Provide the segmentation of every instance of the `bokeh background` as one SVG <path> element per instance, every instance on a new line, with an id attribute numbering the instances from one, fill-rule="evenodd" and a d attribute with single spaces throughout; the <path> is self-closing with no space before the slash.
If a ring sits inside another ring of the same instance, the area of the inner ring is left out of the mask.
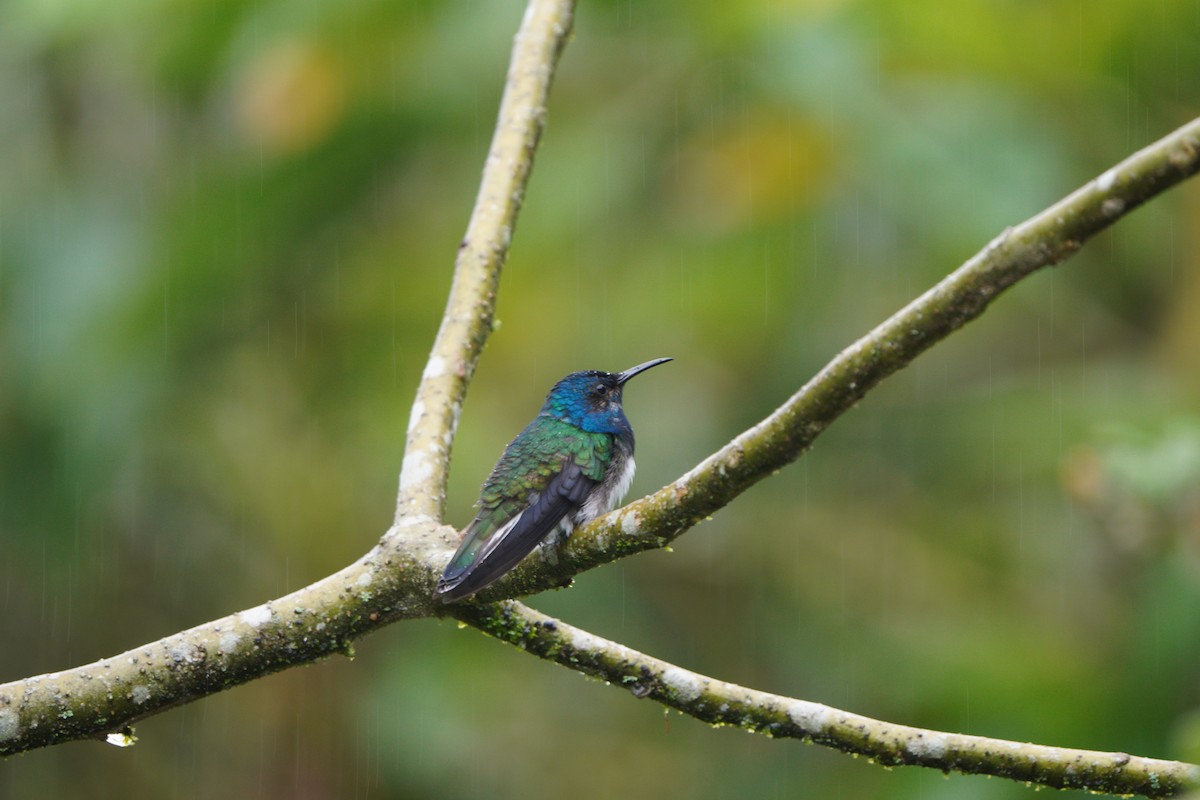
<path id="1" fill-rule="evenodd" d="M 85 663 L 293 590 L 346 564 L 376 541 L 390 521 L 409 405 L 438 321 L 493 123 L 519 2 L 258 1 L 10 2 L 0 8 L 0 681 Z M 454 459 L 448 519 L 465 525 L 479 482 L 558 376 L 583 367 L 616 370 L 662 354 L 678 360 L 631 385 L 626 404 L 639 438 L 638 494 L 660 487 L 775 407 L 836 352 L 986 243 L 1141 146 L 1200 114 L 1200 6 L 1192 0 L 843 0 L 637 3 L 582 1 L 499 297 L 499 320 L 466 403 Z M 1155 200 L 1060 267 L 1033 277 L 848 413 L 805 458 L 747 493 L 674 546 L 590 572 L 533 604 L 583 627 L 712 676 L 912 725 L 1172 758 L 1200 760 L 1200 185 Z M 1024 785 L 910 769 L 890 771 L 820 748 L 708 727 L 444 622 L 401 623 L 359 643 L 356 657 L 293 670 L 141 722 L 134 749 L 79 742 L 0 762 L 1 797 L 197 798 L 1030 797 Z"/>

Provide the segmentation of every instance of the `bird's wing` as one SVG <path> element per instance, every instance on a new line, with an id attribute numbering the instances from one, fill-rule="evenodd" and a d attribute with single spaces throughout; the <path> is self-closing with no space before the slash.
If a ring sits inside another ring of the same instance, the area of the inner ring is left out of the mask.
<path id="1" fill-rule="evenodd" d="M 578 509 L 598 482 L 590 459 L 578 459 L 568 455 L 541 491 L 529 496 L 530 504 L 496 528 L 490 521 L 495 517 L 482 510 L 466 531 L 463 542 L 440 579 L 435 594 L 445 602 L 451 602 L 476 592 L 492 583 L 514 567 L 570 513 Z"/>

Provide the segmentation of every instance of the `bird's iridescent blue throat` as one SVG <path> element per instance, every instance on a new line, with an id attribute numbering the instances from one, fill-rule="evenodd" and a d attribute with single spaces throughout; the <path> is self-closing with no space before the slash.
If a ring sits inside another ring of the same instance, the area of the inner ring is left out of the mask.
<path id="1" fill-rule="evenodd" d="M 658 358 L 617 373 L 589 371 L 571 373 L 555 384 L 548 394 L 537 417 L 509 444 L 482 487 L 476 516 L 463 533 L 463 540 L 438 582 L 435 597 L 450 603 L 480 591 L 511 570 L 544 539 L 556 532 L 567 536 L 574 528 L 615 508 L 630 486 L 634 472 L 634 433 L 622 406 L 624 386 L 633 376 L 673 359 Z"/>

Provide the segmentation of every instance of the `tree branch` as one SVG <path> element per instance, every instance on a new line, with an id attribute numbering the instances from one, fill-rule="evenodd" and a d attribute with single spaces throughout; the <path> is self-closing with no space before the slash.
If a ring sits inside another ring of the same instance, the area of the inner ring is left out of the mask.
<path id="1" fill-rule="evenodd" d="M 76 739 L 99 738 L 124 728 L 134 721 L 289 667 L 312 662 L 332 654 L 352 652 L 351 641 L 396 619 L 431 615 L 429 571 L 404 555 L 377 546 L 363 558 L 337 573 L 289 595 L 84 666 L 0 685 L 0 756 Z M 405 533 L 416 541 L 439 540 L 432 526 L 425 530 L 411 529 Z"/>
<path id="2" fill-rule="evenodd" d="M 442 520 L 450 452 L 466 390 L 492 326 L 498 284 L 546 116 L 546 102 L 554 71 L 571 30 L 574 0 L 531 0 L 515 40 L 503 98 L 473 212 L 457 255 L 452 286 L 444 315 L 411 409 L 404 460 L 401 471 L 395 520 Z"/>
<path id="3" fill-rule="evenodd" d="M 395 523 L 377 546 L 345 569 L 283 598 L 184 631 L 92 664 L 0 685 L 0 756 L 76 739 L 105 737 L 137 720 L 265 675 L 351 649 L 351 641 L 398 619 L 432 616 L 433 565 L 445 560 L 446 543 L 454 532 L 435 524 L 442 514 L 450 448 L 467 384 L 491 327 L 497 284 L 545 118 L 545 103 L 554 70 L 571 28 L 573 0 L 531 0 L 515 41 L 498 120 L 476 203 L 458 255 L 450 298 L 412 409 Z"/>
<path id="4" fill-rule="evenodd" d="M 773 413 L 743 433 L 674 482 L 575 531 L 554 565 L 532 558 L 512 575 L 479 594 L 482 599 L 492 600 L 532 593 L 566 583 L 574 574 L 643 550 L 662 548 L 703 519 L 714 513 L 755 483 L 797 459 L 824 430 L 882 380 L 910 363 L 914 358 L 984 312 L 1004 290 L 1043 267 L 1058 264 L 1076 252 L 1082 244 L 1149 199 L 1200 171 L 1200 119 L 1195 119 L 1121 162 L 1062 200 L 1014 228 L 1008 228 L 962 266 L 843 351 Z"/>
<path id="5" fill-rule="evenodd" d="M 1126 754 L 1070 749 L 922 729 L 876 720 L 823 705 L 742 687 L 692 672 L 569 625 L 511 600 L 485 606 L 457 606 L 453 615 L 488 634 L 535 655 L 630 691 L 635 697 L 652 699 L 709 724 L 734 726 L 773 737 L 788 737 L 821 744 L 844 752 L 862 755 L 888 766 L 911 765 L 970 774 L 984 774 L 1060 789 L 1080 789 L 1110 794 L 1168 798 L 1200 784 L 1200 767 L 1180 762 L 1146 758 Z"/>
<path id="6" fill-rule="evenodd" d="M 1000 775 L 1050 785 L 1164 796 L 1197 781 L 1196 768 L 1176 763 L 1016 744 L 896 726 L 821 706 L 714 681 L 538 615 L 518 604 L 442 606 L 431 601 L 432 583 L 449 553 L 450 530 L 440 525 L 450 450 L 465 391 L 491 327 L 497 285 L 543 123 L 549 82 L 570 28 L 573 3 L 532 0 L 516 40 L 499 120 L 474 211 L 458 258 L 447 308 L 412 407 L 395 524 L 379 544 L 350 567 L 290 595 L 83 667 L 0 685 L 0 756 L 72 739 L 102 736 L 140 718 L 276 671 L 350 649 L 351 641 L 396 620 L 449 613 L 556 662 L 633 687 L 636 692 L 706 720 L 825 743 L 886 761 Z M 595 565 L 638 551 L 664 545 L 768 474 L 797 458 L 827 426 L 883 379 L 980 313 L 1000 292 L 1041 267 L 1060 262 L 1123 214 L 1196 172 L 1200 165 L 1199 119 L 1126 160 L 1048 210 L 998 237 L 966 264 L 841 354 L 775 412 L 666 488 L 576 532 L 556 567 L 535 559 L 484 595 L 492 598 L 539 590 Z"/>

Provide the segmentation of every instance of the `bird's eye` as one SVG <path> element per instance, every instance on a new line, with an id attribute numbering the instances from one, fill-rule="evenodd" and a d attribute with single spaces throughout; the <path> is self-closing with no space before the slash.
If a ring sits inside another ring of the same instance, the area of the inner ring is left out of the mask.
<path id="1" fill-rule="evenodd" d="M 608 391 L 608 387 L 603 384 L 596 384 L 594 391 L 598 396 L 604 396 Z"/>

